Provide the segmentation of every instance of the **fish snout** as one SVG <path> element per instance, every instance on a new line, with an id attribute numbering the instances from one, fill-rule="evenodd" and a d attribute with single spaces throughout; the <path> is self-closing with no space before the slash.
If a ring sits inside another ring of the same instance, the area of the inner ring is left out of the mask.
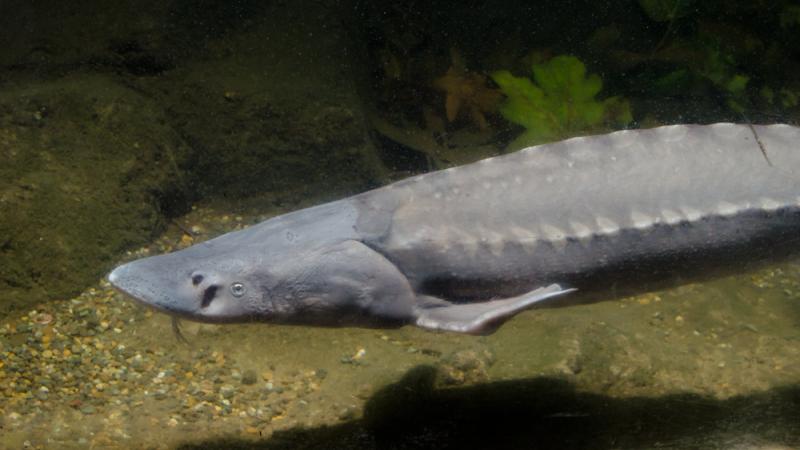
<path id="1" fill-rule="evenodd" d="M 109 273 L 107 279 L 115 288 L 138 302 L 161 311 L 176 315 L 190 315 L 199 308 L 193 299 L 188 297 L 184 288 L 177 283 L 175 272 L 171 265 L 165 265 L 155 257 L 133 261 L 120 265 Z"/>

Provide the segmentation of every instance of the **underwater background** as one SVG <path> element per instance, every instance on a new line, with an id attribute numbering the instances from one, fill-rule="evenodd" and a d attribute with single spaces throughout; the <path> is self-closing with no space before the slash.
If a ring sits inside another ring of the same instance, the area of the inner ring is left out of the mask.
<path id="1" fill-rule="evenodd" d="M 0 448 L 793 448 L 800 447 L 800 263 L 792 261 L 743 274 L 588 306 L 523 312 L 492 336 L 478 337 L 426 332 L 409 327 L 396 330 L 323 329 L 256 324 L 216 326 L 182 322 L 184 342 L 175 337 L 169 317 L 140 307 L 113 290 L 103 277 L 119 262 L 178 249 L 286 212 L 355 194 L 416 174 L 449 167 L 572 136 L 677 123 L 800 123 L 800 2 L 787 0 L 471 1 L 257 1 L 167 0 L 66 2 L 6 0 L 0 3 Z"/>

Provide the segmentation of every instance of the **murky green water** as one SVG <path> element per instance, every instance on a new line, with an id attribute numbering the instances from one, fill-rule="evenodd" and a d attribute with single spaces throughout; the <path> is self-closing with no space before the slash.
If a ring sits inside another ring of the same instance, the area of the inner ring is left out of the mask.
<path id="1" fill-rule="evenodd" d="M 483 444 L 517 449 L 535 441 L 539 447 L 681 447 L 781 448 L 800 444 L 800 265 L 791 263 L 751 273 L 620 300 L 579 307 L 525 312 L 488 338 L 432 333 L 409 327 L 396 330 L 326 329 L 262 325 L 216 326 L 183 323 L 184 345 L 173 334 L 169 318 L 142 308 L 121 297 L 104 282 L 69 301 L 45 305 L 26 314 L 5 318 L 0 325 L 0 363 L 2 430 L 0 445 L 5 448 L 205 448 L 209 445 L 245 448 L 373 448 L 460 447 Z M 254 220 L 203 209 L 182 220 L 184 227 L 211 233 Z M 190 243 L 174 226 L 150 251 Z"/>
<path id="2" fill-rule="evenodd" d="M 534 143 L 617 129 L 694 122 L 798 123 L 800 119 L 799 47 L 800 9 L 796 1 L 757 2 L 672 0 L 535 2 L 501 1 L 465 2 L 326 0 L 302 2 L 212 1 L 63 2 L 0 1 L 0 448 L 585 448 L 800 448 L 800 262 L 794 261 L 735 276 L 587 306 L 524 312 L 487 338 L 425 332 L 411 327 L 394 330 L 328 329 L 262 325 L 216 326 L 181 323 L 185 344 L 175 336 L 170 318 L 146 310 L 112 290 L 101 277 L 120 261 L 174 250 L 280 213 L 361 192 L 413 174 L 458 165 Z M 508 87 L 515 80 L 528 88 L 518 92 Z"/>

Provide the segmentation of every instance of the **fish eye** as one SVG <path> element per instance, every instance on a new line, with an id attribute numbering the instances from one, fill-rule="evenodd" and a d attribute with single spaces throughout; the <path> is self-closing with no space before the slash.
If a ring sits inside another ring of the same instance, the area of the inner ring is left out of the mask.
<path id="1" fill-rule="evenodd" d="M 231 294 L 235 297 L 240 297 L 245 294 L 246 290 L 245 285 L 239 282 L 234 282 L 230 287 Z"/>

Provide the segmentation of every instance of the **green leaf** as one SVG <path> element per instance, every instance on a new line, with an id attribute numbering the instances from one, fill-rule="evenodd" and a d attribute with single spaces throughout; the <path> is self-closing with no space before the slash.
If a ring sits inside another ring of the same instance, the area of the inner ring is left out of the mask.
<path id="1" fill-rule="evenodd" d="M 739 94 L 743 93 L 749 80 L 749 77 L 744 75 L 739 74 L 735 74 L 726 84 L 726 89 L 730 92 L 734 94 Z"/>
<path id="2" fill-rule="evenodd" d="M 525 126 L 533 121 L 542 120 L 542 114 L 540 111 L 544 102 L 544 92 L 538 87 L 528 78 L 513 76 L 509 71 L 498 71 L 491 76 L 508 98 L 500 107 L 501 114 L 508 120 L 514 123 Z"/>
<path id="3" fill-rule="evenodd" d="M 653 81 L 651 85 L 661 91 L 672 92 L 682 89 L 684 89 L 690 85 L 691 81 L 691 75 L 689 71 L 685 69 L 677 69 Z"/>
<path id="4" fill-rule="evenodd" d="M 508 121 L 523 126 L 526 130 L 509 147 L 518 148 L 569 136 L 578 132 L 584 132 L 606 123 L 618 125 L 623 125 L 632 121 L 630 109 L 627 102 L 615 97 L 602 101 L 594 99 L 602 88 L 602 81 L 598 75 L 587 75 L 585 65 L 575 56 L 562 55 L 540 64 L 532 64 L 532 79 L 527 77 L 517 77 L 506 71 L 495 72 L 492 77 L 507 98 L 498 110 Z"/>

